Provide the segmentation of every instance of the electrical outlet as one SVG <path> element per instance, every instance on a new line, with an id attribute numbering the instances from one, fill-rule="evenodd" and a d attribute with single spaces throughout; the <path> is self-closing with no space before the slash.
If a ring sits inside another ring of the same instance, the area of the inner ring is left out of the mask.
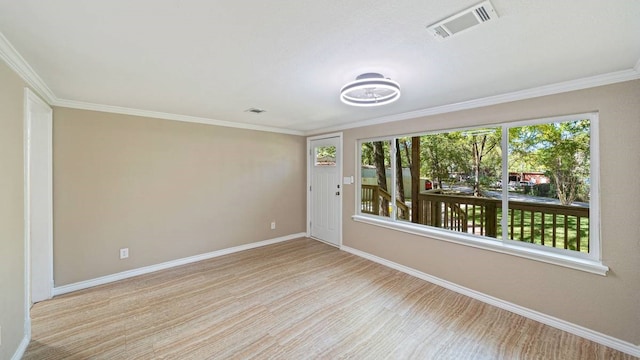
<path id="1" fill-rule="evenodd" d="M 271 228 L 272 230 L 276 229 L 276 222 L 274 221 L 272 222 L 271 223 Z"/>
<path id="2" fill-rule="evenodd" d="M 120 259 L 124 259 L 129 257 L 129 249 L 127 248 L 121 248 L 120 251 Z"/>

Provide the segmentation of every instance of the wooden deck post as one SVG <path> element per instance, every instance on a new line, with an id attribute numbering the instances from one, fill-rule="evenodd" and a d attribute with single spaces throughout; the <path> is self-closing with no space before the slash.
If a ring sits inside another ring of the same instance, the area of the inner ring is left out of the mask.
<path id="1" fill-rule="evenodd" d="M 412 148 L 411 157 L 412 157 L 411 164 L 411 202 L 411 222 L 415 223 L 419 223 L 421 217 L 420 210 L 421 208 L 419 203 L 420 181 L 420 137 L 412 137 L 411 144 L 411 150 Z"/>
<path id="2" fill-rule="evenodd" d="M 497 238 L 497 208 L 496 203 L 492 202 L 488 202 L 485 206 L 486 206 L 485 215 L 485 219 L 486 229 L 485 236 Z"/>
<path id="3" fill-rule="evenodd" d="M 380 198 L 379 190 L 380 188 L 381 187 L 377 186 L 373 189 L 372 194 L 372 211 L 373 209 L 375 215 L 381 215 L 380 202 Z"/>

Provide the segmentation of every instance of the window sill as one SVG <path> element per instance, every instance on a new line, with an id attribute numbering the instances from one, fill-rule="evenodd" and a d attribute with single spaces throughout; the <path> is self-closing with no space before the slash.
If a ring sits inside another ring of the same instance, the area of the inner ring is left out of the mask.
<path id="1" fill-rule="evenodd" d="M 542 262 L 605 276 L 609 268 L 598 261 L 555 253 L 522 245 L 514 245 L 507 242 L 491 240 L 479 237 L 466 235 L 435 228 L 429 228 L 409 223 L 389 221 L 378 217 L 362 215 L 352 215 L 354 221 L 382 227 L 407 233 L 482 249 Z"/>

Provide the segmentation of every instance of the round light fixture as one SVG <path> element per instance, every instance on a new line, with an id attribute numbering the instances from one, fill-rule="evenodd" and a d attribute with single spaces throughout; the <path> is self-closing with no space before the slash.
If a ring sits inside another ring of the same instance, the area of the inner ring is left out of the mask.
<path id="1" fill-rule="evenodd" d="M 400 87 L 398 83 L 389 79 L 378 73 L 365 73 L 357 77 L 355 81 L 349 83 L 343 86 L 340 92 L 340 98 L 342 102 L 349 105 L 367 107 L 384 105 L 396 101 L 400 96 Z"/>

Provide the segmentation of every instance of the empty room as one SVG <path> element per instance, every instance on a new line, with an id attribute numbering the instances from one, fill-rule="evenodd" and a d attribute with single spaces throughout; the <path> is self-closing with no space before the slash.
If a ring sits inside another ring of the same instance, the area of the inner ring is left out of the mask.
<path id="1" fill-rule="evenodd" d="M 260 1 L 133 0 L 126 1 L 0 1 L 0 359 L 640 359 L 640 211 L 634 208 L 640 201 L 640 2 L 634 0 Z"/>

